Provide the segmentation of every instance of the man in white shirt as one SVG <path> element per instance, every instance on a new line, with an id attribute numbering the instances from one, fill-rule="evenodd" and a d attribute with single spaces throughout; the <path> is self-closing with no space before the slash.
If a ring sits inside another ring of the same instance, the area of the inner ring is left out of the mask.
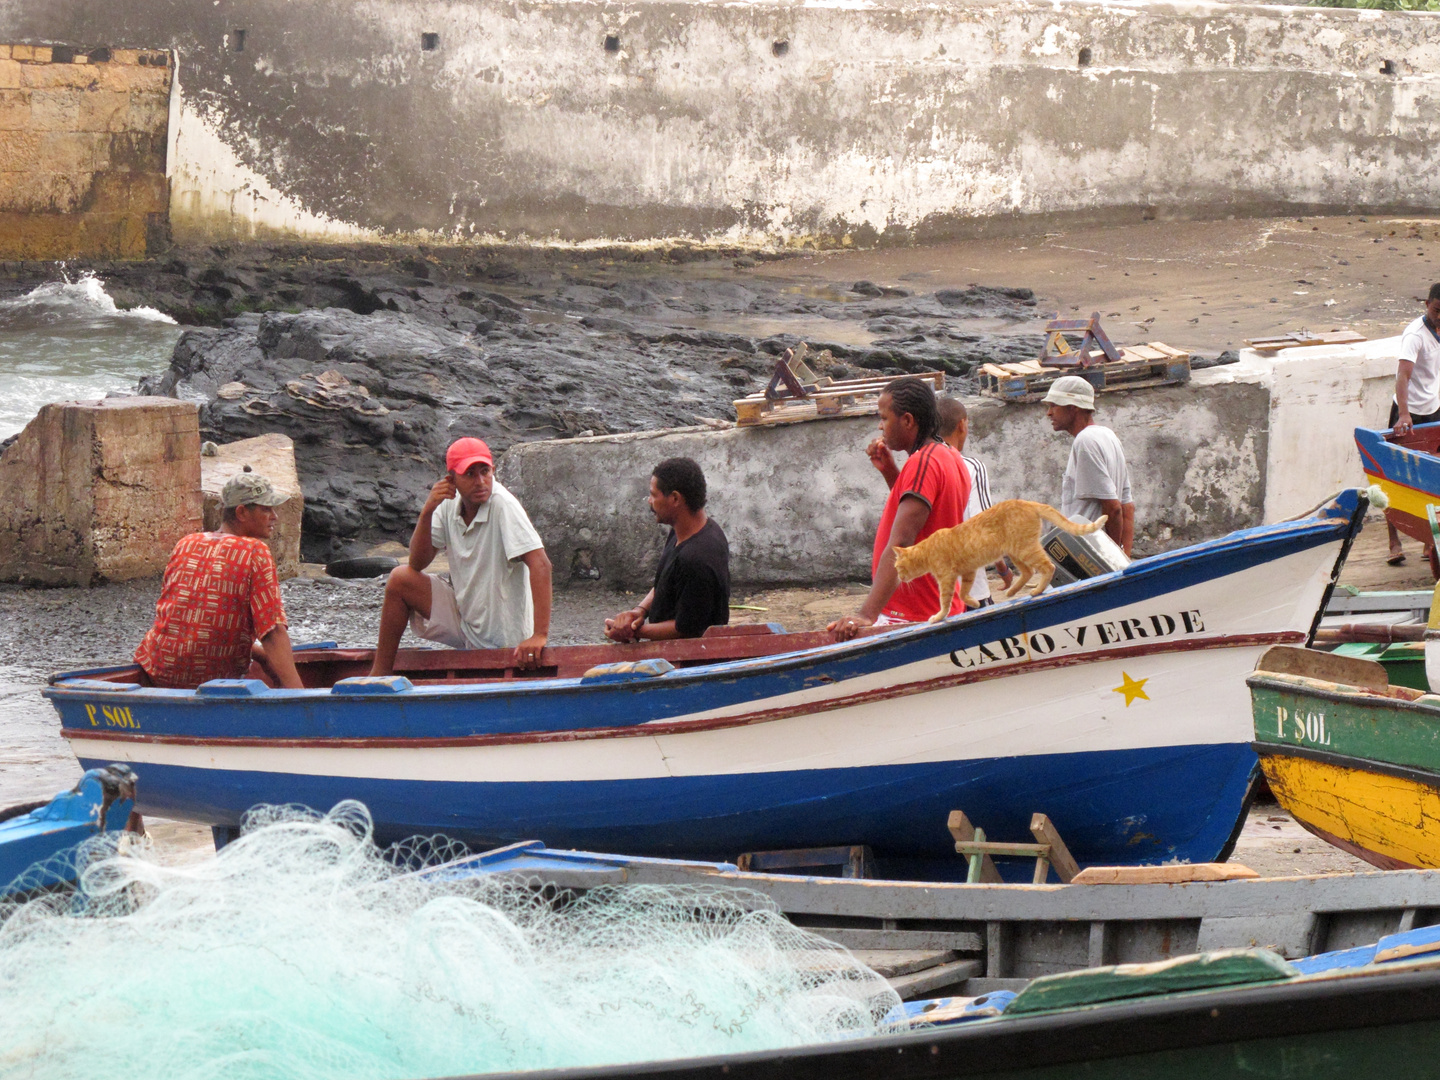
<path id="1" fill-rule="evenodd" d="M 1440 422 L 1440 282 L 1431 286 L 1422 316 L 1411 322 L 1401 334 L 1394 398 L 1388 424 L 1395 435 L 1410 435 L 1415 425 Z M 1389 525 L 1389 564 L 1402 565 L 1405 559 L 1396 527 Z"/>
<path id="2" fill-rule="evenodd" d="M 1074 439 L 1062 483 L 1061 513 L 1071 520 L 1096 521 L 1103 513 L 1107 517 L 1105 530 L 1127 555 L 1131 554 L 1134 526 L 1134 508 L 1127 465 L 1120 441 L 1112 429 L 1093 423 L 1094 387 L 1086 380 L 1077 376 L 1063 376 L 1054 382 L 1043 400 L 1048 405 L 1047 416 L 1054 430 L 1068 432 Z"/>
<path id="3" fill-rule="evenodd" d="M 494 478 L 492 455 L 483 440 L 462 437 L 448 448 L 446 475 L 434 485 L 421 512 L 410 543 L 408 564 L 395 568 L 387 582 L 372 676 L 390 675 L 406 623 L 419 636 L 457 649 L 514 648 L 513 663 L 522 668 L 538 666 L 548 636 L 552 595 L 551 565 L 536 530 L 518 500 Z M 424 572 L 440 549 L 448 552 L 449 579 Z"/>

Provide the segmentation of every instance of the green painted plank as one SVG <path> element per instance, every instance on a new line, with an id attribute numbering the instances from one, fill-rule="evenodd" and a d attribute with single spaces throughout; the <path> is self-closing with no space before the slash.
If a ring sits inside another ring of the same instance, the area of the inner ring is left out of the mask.
<path id="1" fill-rule="evenodd" d="M 1440 773 L 1440 703 L 1406 702 L 1367 695 L 1328 695 L 1310 692 L 1301 687 L 1279 689 L 1279 682 L 1302 684 L 1305 680 L 1266 676 L 1267 685 L 1251 685 L 1255 741 L 1280 748 L 1293 746 Z"/>

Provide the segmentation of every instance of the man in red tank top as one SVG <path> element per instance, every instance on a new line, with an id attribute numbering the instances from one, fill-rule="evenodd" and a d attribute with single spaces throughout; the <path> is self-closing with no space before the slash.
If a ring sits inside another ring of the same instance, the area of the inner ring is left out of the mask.
<path id="1" fill-rule="evenodd" d="M 926 382 L 910 376 L 892 381 L 878 399 L 881 439 L 871 446 L 871 457 L 877 463 L 886 450 L 910 454 L 890 489 L 877 531 L 872 556 L 872 587 L 860 611 L 828 625 L 839 641 L 851 639 L 862 629 L 876 624 L 925 621 L 941 607 L 936 580 L 929 575 L 901 584 L 894 569 L 893 547 L 914 545 L 938 530 L 960 524 L 970 495 L 970 478 L 958 455 L 938 437 L 938 409 L 934 392 Z"/>

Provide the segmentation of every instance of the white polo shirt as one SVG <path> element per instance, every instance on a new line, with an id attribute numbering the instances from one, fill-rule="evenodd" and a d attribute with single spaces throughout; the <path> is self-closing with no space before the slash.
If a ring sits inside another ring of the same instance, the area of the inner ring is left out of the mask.
<path id="1" fill-rule="evenodd" d="M 533 634 L 534 616 L 528 568 L 519 557 L 544 545 L 519 501 L 496 479 L 490 497 L 467 526 L 460 514 L 460 496 L 442 503 L 432 514 L 432 543 L 436 549 L 448 551 L 450 578 L 466 639 L 475 648 L 511 648 Z"/>
<path id="2" fill-rule="evenodd" d="M 1403 331 L 1398 355 L 1400 360 L 1407 360 L 1414 363 L 1407 396 L 1407 407 L 1412 417 L 1430 415 L 1440 411 L 1440 340 L 1425 324 L 1422 316 L 1414 320 Z"/>

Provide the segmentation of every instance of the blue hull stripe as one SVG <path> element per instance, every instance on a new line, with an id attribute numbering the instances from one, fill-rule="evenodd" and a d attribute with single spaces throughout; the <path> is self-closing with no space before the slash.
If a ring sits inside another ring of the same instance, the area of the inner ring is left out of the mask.
<path id="1" fill-rule="evenodd" d="M 143 811 L 233 825 L 254 804 L 299 802 L 324 810 L 345 798 L 359 799 L 371 809 L 382 841 L 440 832 L 485 848 L 535 838 L 554 848 L 622 851 L 626 854 L 728 860 L 747 850 L 867 843 L 889 867 L 927 865 L 964 877 L 945 824 L 950 810 L 962 809 L 994 839 L 1027 840 L 1031 813 L 1049 813 L 1078 861 L 1089 864 L 1214 860 L 1234 830 L 1256 763 L 1247 744 L 1218 744 L 845 769 L 635 780 L 532 783 L 456 783 L 403 781 L 146 766 L 140 792 Z"/>

